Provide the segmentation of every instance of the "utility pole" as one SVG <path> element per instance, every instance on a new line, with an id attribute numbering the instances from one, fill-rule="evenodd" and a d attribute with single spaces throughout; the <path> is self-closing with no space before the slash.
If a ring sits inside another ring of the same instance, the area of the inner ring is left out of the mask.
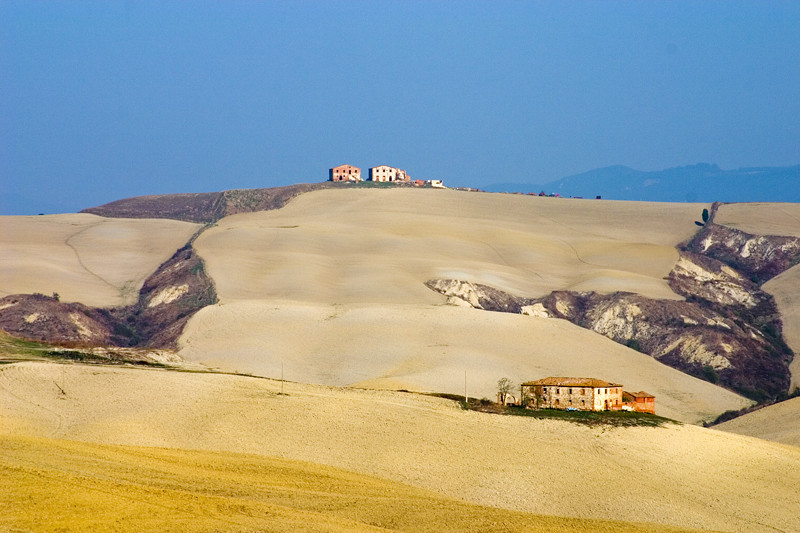
<path id="1" fill-rule="evenodd" d="M 284 368 L 283 361 L 281 361 L 281 395 L 284 395 Z"/>
<path id="2" fill-rule="evenodd" d="M 468 402 L 467 385 L 467 373 L 466 369 L 464 374 L 465 378 L 464 381 L 465 385 L 464 387 L 465 393 L 464 392 L 465 399 L 465 404 L 469 403 Z"/>

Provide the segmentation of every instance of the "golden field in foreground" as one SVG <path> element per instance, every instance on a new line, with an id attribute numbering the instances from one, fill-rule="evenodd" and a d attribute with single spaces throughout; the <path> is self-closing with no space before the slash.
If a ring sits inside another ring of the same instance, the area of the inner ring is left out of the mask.
<path id="1" fill-rule="evenodd" d="M 377 532 L 382 531 L 448 532 L 475 531 L 490 532 L 665 533 L 691 530 L 664 526 L 542 516 L 470 504 L 405 485 L 309 463 L 242 454 L 99 445 L 61 440 L 0 436 L 0 505 L 5 509 L 0 518 L 0 528 L 11 530 L 50 531 L 132 532 L 149 531 L 171 532 L 242 531 L 282 532 L 289 531 Z"/>
<path id="2" fill-rule="evenodd" d="M 280 395 L 281 382 L 241 376 L 44 363 L 17 363 L 0 369 L 0 417 L 3 435 L 72 440 L 97 444 L 186 449 L 245 454 L 307 462 L 436 492 L 448 498 L 514 511 L 587 520 L 616 520 L 724 531 L 797 530 L 800 526 L 800 448 L 687 425 L 625 428 L 589 427 L 566 422 L 485 414 L 461 410 L 456 403 L 444 399 L 397 392 L 349 389 L 285 383 L 285 395 Z M 105 463 L 100 449 L 96 474 L 118 467 Z M 214 459 L 199 454 L 198 463 Z"/>

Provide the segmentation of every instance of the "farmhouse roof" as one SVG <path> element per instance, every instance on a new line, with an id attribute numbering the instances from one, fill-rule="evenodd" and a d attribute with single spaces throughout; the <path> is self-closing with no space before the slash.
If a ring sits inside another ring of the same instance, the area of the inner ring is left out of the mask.
<path id="1" fill-rule="evenodd" d="M 635 398 L 655 398 L 655 396 L 643 391 L 635 392 L 629 392 L 625 391 L 626 393 Z"/>
<path id="2" fill-rule="evenodd" d="M 612 383 L 602 380 L 594 378 L 557 377 L 549 377 L 540 380 L 523 383 L 524 386 L 532 386 L 536 385 L 547 386 L 584 387 L 601 388 L 621 386 L 618 384 Z"/>

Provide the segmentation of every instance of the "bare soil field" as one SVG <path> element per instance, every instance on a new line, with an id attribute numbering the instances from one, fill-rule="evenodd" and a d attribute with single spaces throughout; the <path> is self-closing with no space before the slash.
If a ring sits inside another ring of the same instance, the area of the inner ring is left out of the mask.
<path id="1" fill-rule="evenodd" d="M 296 197 L 280 210 L 228 216 L 198 238 L 195 249 L 207 262 L 222 303 L 246 299 L 277 299 L 331 303 L 436 303 L 442 300 L 423 285 L 428 279 L 461 279 L 489 285 L 513 294 L 537 297 L 558 289 L 637 292 L 650 297 L 678 299 L 664 279 L 679 257 L 674 245 L 695 233 L 693 221 L 704 206 L 693 204 L 667 204 L 573 200 L 403 188 L 376 190 L 322 190 Z"/>
<path id="2" fill-rule="evenodd" d="M 124 219 L 109 219 L 87 214 L 67 214 L 40 216 L 0 216 L 0 296 L 27 293 L 58 294 L 63 301 L 78 302 L 92 306 L 111 306 L 131 304 L 137 300 L 138 292 L 148 275 L 185 243 L 200 226 L 196 224 L 163 219 L 134 220 Z"/>
<path id="3" fill-rule="evenodd" d="M 759 438 L 800 447 L 800 397 L 796 397 L 786 401 L 760 409 L 716 426 L 715 429 Z"/>
<path id="4" fill-rule="evenodd" d="M 240 376 L 30 362 L 0 366 L 0 432 L 2 439 L 3 496 L 14 512 L 4 512 L 3 520 L 36 520 L 18 512 L 25 493 L 10 483 L 18 481 L 41 492 L 41 503 L 28 507 L 50 521 L 62 488 L 78 482 L 83 489 L 72 496 L 79 511 L 97 502 L 100 517 L 125 519 L 139 509 L 150 509 L 138 518 L 153 525 L 166 514 L 177 517 L 176 528 L 200 512 L 203 523 L 219 528 L 215 519 L 230 520 L 226 530 L 246 527 L 248 513 L 258 516 L 274 504 L 305 506 L 310 492 L 333 503 L 315 516 L 320 507 L 308 504 L 311 520 L 329 520 L 329 530 L 366 530 L 362 523 L 418 531 L 417 516 L 429 516 L 437 524 L 436 509 L 424 510 L 437 496 L 396 486 L 396 482 L 439 494 L 445 514 L 456 505 L 450 498 L 517 512 L 581 519 L 573 530 L 637 530 L 595 523 L 607 519 L 722 531 L 795 531 L 800 529 L 800 448 L 688 425 L 626 428 L 588 427 L 555 420 L 540 420 L 463 411 L 452 401 L 406 393 L 349 389 L 285 383 L 283 396 L 280 382 Z M 412 510 L 404 520 L 374 501 L 374 493 L 382 490 Z M 122 487 L 131 489 L 130 513 L 109 510 L 109 497 Z M 525 517 L 490 515 L 509 531 L 523 529 Z M 479 525 L 490 512 L 466 506 Z M 284 491 L 297 483 L 301 489 L 296 502 Z M 121 450 L 118 445 L 184 450 Z M 179 493 L 171 508 L 160 508 L 178 488 Z M 484 530 L 463 516 L 463 529 Z M 369 519 L 352 514 L 375 505 Z M 277 520 L 292 518 L 285 508 L 272 515 Z M 259 457 L 221 456 L 204 452 L 251 454 Z M 343 509 L 335 502 L 344 493 L 350 504 Z M 373 522 L 395 516 L 396 524 Z M 302 467 L 282 460 L 314 463 Z M 86 446 L 66 440 L 113 447 Z"/>
<path id="5" fill-rule="evenodd" d="M 646 356 L 561 321 L 518 316 L 505 316 L 445 305 L 446 298 L 424 286 L 430 278 L 454 278 L 486 284 L 522 296 L 541 296 L 558 289 L 610 291 L 628 290 L 659 298 L 680 299 L 664 280 L 679 257 L 674 245 L 694 234 L 701 205 L 591 201 L 413 189 L 323 190 L 296 197 L 280 210 L 229 216 L 201 235 L 194 244 L 215 283 L 221 304 L 207 308 L 191 319 L 180 341 L 183 358 L 228 370 L 278 377 L 283 362 L 289 379 L 315 383 L 463 393 L 465 371 L 468 389 L 476 396 L 494 397 L 495 382 L 504 375 L 518 382 L 554 375 L 593 375 L 658 395 L 658 414 L 694 423 L 710 420 L 726 410 L 743 408 L 749 401 L 720 388 L 676 372 Z"/>
<path id="6" fill-rule="evenodd" d="M 800 237 L 800 204 L 790 203 L 735 203 L 721 205 L 715 217 L 716 223 L 736 228 L 752 234 L 763 235 L 779 235 Z"/>
<path id="7" fill-rule="evenodd" d="M 180 355 L 194 364 L 269 377 L 284 375 L 290 382 L 234 375 L 37 362 L 0 364 L 0 529 L 73 530 L 215 530 L 448 531 L 684 531 L 800 531 L 800 468 L 796 400 L 757 411 L 712 430 L 688 425 L 618 428 L 463 411 L 454 401 L 385 389 L 462 393 L 493 398 L 500 376 L 519 382 L 554 375 L 593 376 L 656 394 L 657 414 L 694 424 L 752 404 L 741 396 L 668 367 L 648 356 L 565 321 L 458 307 L 424 285 L 429 279 L 458 279 L 485 284 L 518 296 L 541 297 L 555 290 L 635 292 L 651 298 L 679 299 L 665 279 L 679 258 L 675 246 L 692 236 L 703 205 L 573 200 L 439 190 L 331 188 L 294 197 L 282 209 L 226 216 L 194 243 L 221 300 L 191 317 L 180 340 Z M 201 226 L 169 220 L 108 219 L 82 214 L 33 217 L 0 217 L 0 295 L 33 291 L 101 307 L 131 303 L 147 277 Z M 715 221 L 754 233 L 797 235 L 800 210 L 791 204 L 722 205 Z M 800 271 L 796 266 L 766 284 L 783 314 L 787 341 L 796 351 L 800 342 Z M 290 199 L 242 195 L 232 197 L 237 211 Z"/>
<path id="8" fill-rule="evenodd" d="M 287 380 L 333 385 L 459 393 L 464 393 L 466 371 L 468 395 L 494 399 L 497 379 L 508 376 L 516 383 L 553 375 L 595 376 L 624 384 L 627 390 L 645 390 L 657 396 L 656 414 L 691 423 L 714 420 L 723 411 L 740 409 L 752 403 L 747 399 L 662 364 L 651 357 L 621 345 L 595 333 L 562 320 L 490 312 L 445 305 L 325 305 L 272 300 L 238 302 L 204 308 L 186 325 L 180 353 L 185 359 L 228 370 L 280 378 L 282 365 Z"/>

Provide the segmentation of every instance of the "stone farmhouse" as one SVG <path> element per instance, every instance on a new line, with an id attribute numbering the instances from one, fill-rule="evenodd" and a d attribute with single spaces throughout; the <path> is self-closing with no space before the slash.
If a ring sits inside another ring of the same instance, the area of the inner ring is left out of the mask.
<path id="1" fill-rule="evenodd" d="M 369 180 L 376 182 L 395 182 L 399 181 L 406 182 L 410 182 L 410 176 L 403 170 L 385 165 L 378 165 L 380 166 L 373 167 L 369 169 Z"/>
<path id="2" fill-rule="evenodd" d="M 362 181 L 360 168 L 350 165 L 345 164 L 329 169 L 329 180 L 336 182 L 342 181 L 353 182 L 358 182 Z"/>
<path id="3" fill-rule="evenodd" d="M 655 414 L 655 396 L 649 394 L 643 391 L 631 393 L 623 391 L 623 405 L 632 405 L 634 411 Z"/>
<path id="4" fill-rule="evenodd" d="M 549 377 L 536 381 L 526 382 L 521 385 L 521 400 L 523 404 L 535 408 L 542 408 L 592 411 L 615 410 L 622 410 L 655 413 L 655 397 L 644 392 L 633 393 L 623 392 L 622 385 L 593 378 Z"/>
<path id="5" fill-rule="evenodd" d="M 445 188 L 442 180 L 412 180 L 408 173 L 404 170 L 386 165 L 380 165 L 369 169 L 369 175 L 368 180 L 375 182 L 399 182 L 411 184 L 419 187 L 423 186 L 427 186 L 435 188 Z M 361 172 L 361 168 L 345 164 L 329 169 L 329 181 L 338 182 L 358 182 L 362 181 Z"/>

